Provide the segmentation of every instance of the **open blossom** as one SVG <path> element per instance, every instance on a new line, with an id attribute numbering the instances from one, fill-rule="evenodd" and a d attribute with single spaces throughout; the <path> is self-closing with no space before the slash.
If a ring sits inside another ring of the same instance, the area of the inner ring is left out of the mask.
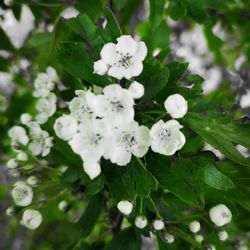
<path id="1" fill-rule="evenodd" d="M 151 142 L 149 132 L 151 131 L 147 127 L 143 126 L 139 126 L 138 122 L 132 121 L 123 128 L 118 128 L 113 130 L 113 140 L 110 144 L 105 154 L 105 158 L 110 159 L 111 162 L 121 166 L 126 165 L 130 162 L 132 154 L 138 157 L 143 157 L 147 152 Z"/>
<path id="2" fill-rule="evenodd" d="M 133 205 L 130 201 L 124 200 L 120 201 L 117 205 L 117 209 L 118 207 L 119 211 L 125 215 L 129 215 L 132 211 L 133 209 Z"/>
<path id="3" fill-rule="evenodd" d="M 165 101 L 164 104 L 166 111 L 170 114 L 172 118 L 176 119 L 184 117 L 187 112 L 188 108 L 188 106 L 187 102 L 182 95 L 178 94 L 172 94 L 174 95 L 170 95 Z"/>
<path id="4" fill-rule="evenodd" d="M 54 129 L 58 137 L 64 140 L 70 140 L 77 131 L 78 125 L 76 118 L 70 115 L 63 115 L 57 119 L 54 125 Z"/>
<path id="5" fill-rule="evenodd" d="M 181 149 L 185 143 L 185 137 L 183 133 L 179 129 L 183 127 L 176 120 L 172 120 L 168 121 L 165 123 L 161 120 L 154 124 L 151 129 L 150 134 L 150 135 L 152 139 L 151 146 L 151 148 L 154 152 L 159 153 L 165 155 L 172 155 L 177 151 Z"/>
<path id="6" fill-rule="evenodd" d="M 12 144 L 13 145 L 27 145 L 29 141 L 29 139 L 26 133 L 26 131 L 23 127 L 19 126 L 15 126 L 11 128 L 8 132 L 8 136 L 10 137 Z"/>
<path id="7" fill-rule="evenodd" d="M 47 97 L 39 99 L 36 105 L 36 111 L 39 113 L 36 115 L 36 119 L 38 123 L 43 124 L 47 122 L 49 117 L 51 117 L 56 111 L 56 106 L 57 98 L 55 94 L 54 93 L 50 93 Z"/>
<path id="8" fill-rule="evenodd" d="M 83 167 L 85 171 L 89 176 L 92 179 L 99 175 L 101 171 L 99 161 L 105 152 L 106 147 L 107 148 L 110 141 L 109 137 L 110 135 L 109 129 L 104 121 L 100 120 L 89 121 L 84 123 L 79 126 L 79 131 L 73 135 L 72 139 L 68 142 L 72 149 L 75 153 L 80 155 L 83 161 Z"/>
<path id="9" fill-rule="evenodd" d="M 94 73 L 98 74 L 103 75 L 107 72 L 108 75 L 114 77 L 118 79 L 126 78 L 127 79 L 131 79 L 132 77 L 140 75 L 143 69 L 143 65 L 142 62 L 145 58 L 147 54 L 147 48 L 144 42 L 136 42 L 131 36 L 127 35 L 123 35 L 117 38 L 117 44 L 111 43 L 105 44 L 101 51 L 101 60 L 95 62 L 94 67 Z M 107 64 L 107 68 L 103 65 Z"/>
<path id="10" fill-rule="evenodd" d="M 36 79 L 35 78 L 34 87 L 33 96 L 36 97 L 44 97 L 48 96 L 55 86 L 55 82 L 58 81 L 58 76 L 56 72 L 52 67 L 48 67 L 46 71 L 46 73 L 39 73 Z"/>
<path id="11" fill-rule="evenodd" d="M 32 209 L 28 209 L 24 211 L 22 218 L 20 222 L 21 224 L 29 229 L 33 230 L 39 227 L 42 221 L 42 216 L 40 212 L 36 210 Z"/>
<path id="12" fill-rule="evenodd" d="M 128 123 L 133 120 L 134 116 L 134 111 L 133 104 L 134 106 L 134 101 L 131 95 L 127 89 L 123 89 L 120 85 L 116 84 L 111 85 L 107 86 L 103 89 L 103 95 L 99 95 L 95 97 L 92 103 L 95 112 L 98 117 L 102 117 L 107 120 L 111 127 L 120 127 L 124 126 L 124 122 Z"/>
<path id="13" fill-rule="evenodd" d="M 219 227 L 229 223 L 230 222 L 232 218 L 232 214 L 228 207 L 223 204 L 219 204 L 211 208 L 209 212 L 209 216 L 212 222 Z"/>
<path id="14" fill-rule="evenodd" d="M 77 90 L 76 89 L 75 93 L 77 96 L 72 99 L 69 103 L 69 109 L 71 113 L 71 115 L 75 117 L 79 122 L 83 123 L 88 120 L 90 120 L 96 118 L 92 106 L 93 98 L 95 97 L 93 93 L 89 91 Z"/>
<path id="15" fill-rule="evenodd" d="M 32 202 L 33 196 L 33 192 L 31 188 L 26 182 L 22 181 L 17 181 L 14 185 L 14 187 L 11 193 L 13 198 L 13 199 L 18 206 L 27 206 Z"/>

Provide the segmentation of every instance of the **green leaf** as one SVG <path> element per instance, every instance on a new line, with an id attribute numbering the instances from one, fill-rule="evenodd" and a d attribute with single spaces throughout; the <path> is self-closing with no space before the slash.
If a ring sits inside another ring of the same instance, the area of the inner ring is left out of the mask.
<path id="1" fill-rule="evenodd" d="M 9 51 L 13 51 L 15 50 L 9 38 L 4 31 L 3 31 L 1 27 L 0 28 L 0 38 L 1 36 L 0 49 L 1 49 Z"/>
<path id="2" fill-rule="evenodd" d="M 104 249 L 105 250 L 141 250 L 141 238 L 139 233 L 132 228 L 131 227 L 119 232 L 118 232 L 112 240 L 108 244 Z"/>
<path id="3" fill-rule="evenodd" d="M 163 18 L 164 9 L 165 1 L 166 0 L 150 0 L 150 15 L 149 19 L 150 25 L 152 28 L 152 30 L 156 29 L 160 24 Z"/>
<path id="4" fill-rule="evenodd" d="M 166 85 L 168 81 L 169 73 L 167 68 L 162 66 L 161 65 L 161 64 L 155 61 L 151 60 L 146 60 L 144 63 L 144 70 L 142 74 L 138 77 L 138 81 L 144 85 L 145 89 L 145 93 L 143 97 L 144 100 L 149 100 L 155 97 L 158 93 L 162 91 Z"/>
<path id="5" fill-rule="evenodd" d="M 228 124 L 223 124 L 221 120 L 217 118 L 211 117 L 202 117 L 196 113 L 189 112 L 182 120 L 183 124 L 191 129 L 204 138 L 204 140 L 218 150 L 228 158 L 237 163 L 246 166 L 250 166 L 250 160 L 241 155 L 235 147 L 233 143 L 235 142 L 235 138 L 240 137 L 240 134 L 234 134 L 232 137 L 225 129 Z M 248 136 L 247 138 L 241 140 L 249 140 Z"/>
<path id="6" fill-rule="evenodd" d="M 110 83 L 106 77 L 97 75 L 93 73 L 94 58 L 93 58 L 91 53 L 86 47 L 83 43 L 77 42 L 65 42 L 61 44 L 62 45 L 58 48 L 58 52 L 57 57 L 59 63 L 63 66 L 66 71 L 74 76 L 84 80 L 92 84 L 103 87 L 109 84 Z"/>
<path id="7" fill-rule="evenodd" d="M 102 200 L 101 196 L 97 195 L 92 197 L 91 197 L 88 203 L 88 205 L 82 216 L 77 223 L 77 225 L 81 232 L 82 238 L 85 238 L 90 234 L 96 223 L 102 210 Z"/>
<path id="8" fill-rule="evenodd" d="M 169 15 L 172 19 L 176 21 L 185 17 L 187 12 L 186 7 L 181 0 L 176 0 L 176 1 L 174 0 L 169 3 L 168 9 Z"/>

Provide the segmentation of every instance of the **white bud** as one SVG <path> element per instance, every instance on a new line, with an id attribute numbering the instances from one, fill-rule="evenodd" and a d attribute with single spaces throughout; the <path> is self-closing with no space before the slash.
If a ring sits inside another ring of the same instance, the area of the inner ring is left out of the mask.
<path id="1" fill-rule="evenodd" d="M 24 211 L 22 218 L 20 222 L 22 225 L 32 230 L 33 230 L 39 227 L 42 221 L 42 216 L 40 212 L 36 210 L 30 209 L 28 209 Z"/>
<path id="2" fill-rule="evenodd" d="M 164 240 L 165 239 L 167 243 L 172 244 L 175 240 L 174 235 L 167 232 L 166 232 L 164 236 Z"/>
<path id="3" fill-rule="evenodd" d="M 224 241 L 226 241 L 228 238 L 228 233 L 225 231 L 220 231 L 219 230 L 218 235 L 219 240 Z"/>
<path id="4" fill-rule="evenodd" d="M 28 156 L 27 153 L 26 153 L 22 151 L 18 153 L 17 158 L 19 161 L 27 161 L 28 160 Z"/>
<path id="5" fill-rule="evenodd" d="M 210 209 L 209 214 L 211 220 L 215 225 L 219 226 L 219 227 L 229 223 L 231 221 L 232 217 L 231 211 L 230 211 L 228 207 L 227 208 L 224 204 L 220 204 Z"/>
<path id="6" fill-rule="evenodd" d="M 189 224 L 189 228 L 191 232 L 196 233 L 199 231 L 200 231 L 201 226 L 199 222 L 197 221 L 193 221 Z"/>
<path id="7" fill-rule="evenodd" d="M 15 202 L 18 206 L 27 206 L 32 202 L 33 196 L 33 192 L 30 186 L 28 185 L 23 181 L 17 181 L 14 185 L 14 187 L 11 193 L 13 198 Z"/>
<path id="8" fill-rule="evenodd" d="M 30 121 L 31 123 L 32 117 L 31 115 L 27 113 L 23 113 L 20 118 L 22 124 L 27 125 Z"/>
<path id="9" fill-rule="evenodd" d="M 108 69 L 108 65 L 102 60 L 97 60 L 99 61 L 94 62 L 94 73 L 98 74 L 99 75 L 105 75 L 107 73 Z"/>
<path id="10" fill-rule="evenodd" d="M 27 178 L 27 183 L 32 186 L 36 185 L 38 181 L 38 178 L 35 176 L 31 176 Z"/>
<path id="11" fill-rule="evenodd" d="M 142 97 L 144 94 L 144 86 L 140 83 L 136 81 L 133 81 L 130 85 L 128 89 L 134 99 L 138 99 Z"/>
<path id="12" fill-rule="evenodd" d="M 6 165 L 8 168 L 12 169 L 17 167 L 18 165 L 18 161 L 15 159 L 12 159 L 8 160 L 8 161 Z"/>
<path id="13" fill-rule="evenodd" d="M 133 205 L 130 201 L 124 200 L 122 201 L 120 201 L 117 206 L 117 207 L 121 213 L 125 214 L 123 215 L 128 215 L 132 212 L 133 206 Z"/>
<path id="14" fill-rule="evenodd" d="M 164 227 L 164 222 L 162 220 L 158 219 L 154 220 L 153 224 L 153 228 L 158 231 L 163 229 Z"/>
<path id="15" fill-rule="evenodd" d="M 184 98 L 184 97 L 178 94 L 173 94 L 166 99 L 164 103 L 164 106 L 166 110 L 171 116 L 172 118 L 176 118 L 175 119 L 184 117 L 188 110 L 188 106 L 187 102 Z"/>
<path id="16" fill-rule="evenodd" d="M 66 207 L 68 206 L 68 202 L 64 200 L 62 200 L 58 205 L 58 209 L 61 211 L 65 211 Z"/>
<path id="17" fill-rule="evenodd" d="M 144 216 L 137 216 L 135 219 L 135 223 L 136 227 L 140 228 L 141 229 L 145 228 L 146 227 L 148 223 L 146 217 Z"/>
<path id="18" fill-rule="evenodd" d="M 195 235 L 195 239 L 198 243 L 202 243 L 204 239 L 204 237 L 202 235 L 198 234 L 199 235 Z"/>
<path id="19" fill-rule="evenodd" d="M 6 209 L 6 216 L 12 216 L 13 215 L 15 211 L 13 207 L 10 207 Z"/>
<path id="20" fill-rule="evenodd" d="M 216 247 L 213 245 L 209 245 L 207 249 L 210 250 L 216 250 Z"/>
<path id="21" fill-rule="evenodd" d="M 59 169 L 60 172 L 63 173 L 69 168 L 66 166 L 60 166 Z"/>

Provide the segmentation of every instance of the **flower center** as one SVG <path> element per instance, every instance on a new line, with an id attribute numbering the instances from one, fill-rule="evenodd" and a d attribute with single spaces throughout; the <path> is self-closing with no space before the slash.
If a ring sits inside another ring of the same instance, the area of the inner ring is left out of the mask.
<path id="1" fill-rule="evenodd" d="M 221 214 L 223 218 L 229 218 L 229 214 L 225 212 L 221 212 L 223 213 Z"/>
<path id="2" fill-rule="evenodd" d="M 135 138 L 134 134 L 128 133 L 123 133 L 121 140 L 121 144 L 123 148 L 124 147 L 127 150 L 131 148 L 133 146 L 137 144 L 137 142 Z"/>
<path id="3" fill-rule="evenodd" d="M 93 134 L 93 135 L 89 137 L 90 143 L 92 145 L 98 146 L 96 145 L 100 144 L 100 142 L 102 139 L 103 138 L 102 135 L 101 136 L 98 132 L 97 134 Z"/>
<path id="4" fill-rule="evenodd" d="M 162 140 L 166 140 L 171 137 L 171 131 L 170 131 L 166 129 L 165 129 L 161 131 L 159 135 L 160 139 Z"/>
<path id="5" fill-rule="evenodd" d="M 124 108 L 123 104 L 118 100 L 112 100 L 110 101 L 111 107 L 111 111 L 114 112 L 121 112 Z"/>
<path id="6" fill-rule="evenodd" d="M 127 69 L 132 63 L 132 56 L 128 54 L 130 53 L 128 53 L 124 54 L 120 53 L 121 58 L 120 59 L 118 62 L 119 66 L 122 66 Z"/>

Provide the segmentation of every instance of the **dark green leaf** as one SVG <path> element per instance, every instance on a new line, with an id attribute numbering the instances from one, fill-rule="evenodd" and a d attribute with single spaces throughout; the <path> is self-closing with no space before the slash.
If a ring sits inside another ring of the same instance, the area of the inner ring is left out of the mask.
<path id="1" fill-rule="evenodd" d="M 183 3 L 182 0 L 177 0 L 175 1 L 171 1 L 168 7 L 168 11 L 170 16 L 173 20 L 177 20 L 181 19 L 185 16 L 187 12 L 186 7 Z"/>

